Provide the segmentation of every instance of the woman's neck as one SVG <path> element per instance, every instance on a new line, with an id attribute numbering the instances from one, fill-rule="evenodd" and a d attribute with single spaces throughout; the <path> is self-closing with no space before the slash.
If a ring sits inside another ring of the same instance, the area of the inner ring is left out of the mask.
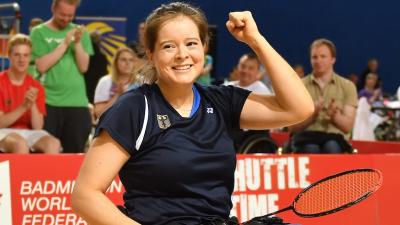
<path id="1" fill-rule="evenodd" d="M 158 85 L 164 97 L 175 110 L 179 112 L 179 114 L 185 117 L 191 116 L 190 115 L 192 108 L 194 99 L 194 95 L 192 87 L 192 85 L 179 86 L 173 85 L 169 85 L 162 82 L 157 82 Z"/>
<path id="2" fill-rule="evenodd" d="M 118 79 L 119 82 L 125 82 L 123 83 L 127 82 L 126 83 L 130 82 L 131 78 L 130 74 L 119 74 Z"/>
<path id="3" fill-rule="evenodd" d="M 373 92 L 374 91 L 374 87 L 365 86 L 365 89 L 370 92 Z"/>

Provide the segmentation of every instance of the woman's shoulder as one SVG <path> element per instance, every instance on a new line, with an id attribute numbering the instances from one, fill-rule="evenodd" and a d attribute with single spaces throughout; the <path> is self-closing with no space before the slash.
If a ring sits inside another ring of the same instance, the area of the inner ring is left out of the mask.
<path id="1" fill-rule="evenodd" d="M 136 99 L 143 99 L 145 95 L 149 97 L 153 92 L 152 89 L 152 85 L 144 84 L 143 85 L 137 86 L 133 86 L 128 89 L 120 98 L 126 98 L 131 100 Z"/>
<path id="2" fill-rule="evenodd" d="M 111 75 L 109 74 L 102 76 L 99 80 L 99 82 L 108 82 L 112 81 Z"/>
<path id="3" fill-rule="evenodd" d="M 218 86 L 214 85 L 205 86 L 195 83 L 195 87 L 198 89 L 199 93 L 203 95 L 204 96 L 215 99 L 226 100 L 232 100 L 232 98 L 235 98 L 239 96 L 243 96 L 247 97 L 247 96 L 250 92 L 250 91 L 237 87 L 230 85 L 227 86 L 223 85 Z"/>
<path id="4" fill-rule="evenodd" d="M 103 95 L 107 93 L 107 96 L 113 83 L 110 75 L 106 75 L 102 77 L 101 77 L 97 83 L 96 88 L 96 95 Z"/>
<path id="5" fill-rule="evenodd" d="M 218 85 L 220 86 L 214 85 L 210 85 L 206 86 L 196 83 L 195 82 L 195 86 L 197 89 L 207 93 L 223 92 L 230 91 L 241 90 L 241 88 L 234 86 L 234 83 L 231 83 L 227 85 Z"/>

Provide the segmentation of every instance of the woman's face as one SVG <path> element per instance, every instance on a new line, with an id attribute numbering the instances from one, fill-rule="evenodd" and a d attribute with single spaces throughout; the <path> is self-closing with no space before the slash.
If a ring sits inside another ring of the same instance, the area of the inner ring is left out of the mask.
<path id="1" fill-rule="evenodd" d="M 374 88 L 377 82 L 377 77 L 373 76 L 368 76 L 366 80 L 366 86 L 372 88 Z"/>
<path id="2" fill-rule="evenodd" d="M 155 45 L 154 52 L 148 55 L 153 62 L 158 74 L 159 83 L 160 82 L 179 84 L 192 84 L 203 70 L 204 60 L 204 47 L 200 39 L 198 27 L 196 25 L 190 18 L 184 16 L 180 16 L 164 23 L 160 28 Z"/>
<path id="3" fill-rule="evenodd" d="M 123 51 L 119 56 L 117 60 L 117 66 L 119 74 L 120 75 L 124 76 L 129 75 L 131 74 L 134 68 L 135 62 L 137 58 L 136 56 L 131 53 L 127 51 Z"/>

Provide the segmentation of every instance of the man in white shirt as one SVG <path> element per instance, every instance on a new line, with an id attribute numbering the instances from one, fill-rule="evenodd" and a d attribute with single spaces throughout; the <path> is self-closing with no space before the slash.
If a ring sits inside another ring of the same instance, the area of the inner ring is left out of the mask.
<path id="1" fill-rule="evenodd" d="M 260 68 L 261 64 L 257 56 L 253 53 L 246 53 L 241 57 L 237 66 L 238 80 L 229 82 L 228 81 L 227 85 L 231 85 L 252 91 L 261 94 L 265 94 L 272 95 L 273 93 L 264 83 L 260 81 L 260 77 L 261 73 Z"/>
<path id="2" fill-rule="evenodd" d="M 237 67 L 238 80 L 232 81 L 225 84 L 230 85 L 238 87 L 260 94 L 273 95 L 273 92 L 260 80 L 261 72 L 261 64 L 257 56 L 253 53 L 245 53 L 239 60 Z M 239 130 L 231 133 L 234 140 L 234 144 L 237 152 L 240 153 L 274 153 L 277 147 L 275 143 L 269 137 L 269 130 Z"/>

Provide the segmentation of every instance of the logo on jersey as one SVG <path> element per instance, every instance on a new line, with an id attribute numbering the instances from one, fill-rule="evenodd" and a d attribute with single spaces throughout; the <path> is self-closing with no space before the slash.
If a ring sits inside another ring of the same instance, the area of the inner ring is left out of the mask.
<path id="1" fill-rule="evenodd" d="M 169 119 L 168 115 L 157 115 L 157 119 L 159 127 L 162 129 L 166 129 L 171 126 L 171 123 Z"/>
<path id="2" fill-rule="evenodd" d="M 207 108 L 207 111 L 205 111 L 209 114 L 213 114 L 213 108 Z"/>
<path id="3" fill-rule="evenodd" d="M 12 223 L 12 218 L 11 199 L 10 182 L 10 178 L 9 161 L 3 161 L 5 162 L 0 162 L 0 218 L 1 222 L 0 223 L 3 225 L 11 225 Z"/>

